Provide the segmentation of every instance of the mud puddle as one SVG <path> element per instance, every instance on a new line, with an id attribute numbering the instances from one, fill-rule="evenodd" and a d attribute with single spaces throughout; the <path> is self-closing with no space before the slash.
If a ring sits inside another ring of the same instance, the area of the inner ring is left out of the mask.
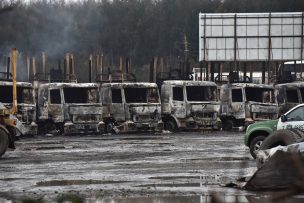
<path id="1" fill-rule="evenodd" d="M 272 196 L 267 196 L 245 195 L 234 195 L 214 194 L 200 195 L 178 196 L 173 195 L 163 196 L 149 196 L 127 197 L 82 197 L 78 195 L 72 194 L 63 194 L 65 195 L 60 195 L 54 200 L 50 201 L 50 199 L 45 201 L 41 199 L 36 199 L 25 197 L 18 199 L 14 199 L 0 198 L 0 202 L 7 203 L 26 203 L 24 202 L 33 203 L 43 203 L 52 202 L 57 203 L 68 202 L 77 203 L 75 202 L 98 203 L 210 203 L 214 202 L 221 203 L 256 203 L 260 202 L 265 203 L 273 202 L 286 203 L 302 203 L 304 199 L 304 196 L 295 196 L 282 199 L 279 201 Z"/>
<path id="2" fill-rule="evenodd" d="M 120 199 L 121 198 L 115 199 L 104 199 L 98 200 L 98 202 L 103 203 L 157 203 L 155 202 L 160 203 L 200 203 L 200 196 L 171 196 L 173 197 L 167 196 L 169 197 L 136 197 Z"/>
<path id="3" fill-rule="evenodd" d="M 116 184 L 125 183 L 128 181 L 113 181 L 95 180 L 53 180 L 49 181 L 44 181 L 38 182 L 37 181 L 36 186 L 61 186 L 78 185 L 83 185 L 100 184 Z"/>
<path id="4" fill-rule="evenodd" d="M 256 197 L 246 196 L 240 196 L 226 195 L 222 196 L 214 195 L 216 196 L 208 195 L 202 195 L 200 196 L 170 196 L 148 197 L 134 197 L 128 198 L 106 199 L 98 199 L 98 203 L 157 203 L 209 203 L 214 202 L 223 203 L 250 203 L 256 201 L 257 201 Z"/>

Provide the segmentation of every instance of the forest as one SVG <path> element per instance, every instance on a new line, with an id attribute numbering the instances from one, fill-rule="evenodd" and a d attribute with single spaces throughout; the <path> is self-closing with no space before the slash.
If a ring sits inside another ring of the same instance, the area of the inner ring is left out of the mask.
<path id="1" fill-rule="evenodd" d="M 207 13 L 240 12 L 302 12 L 304 8 L 304 0 L 81 0 L 73 2 L 62 0 L 0 0 L 0 52 L 1 60 L 0 65 L 4 65 L 3 56 L 8 54 L 10 49 L 16 46 L 21 56 L 36 56 L 38 65 L 42 52 L 46 52 L 48 68 L 57 67 L 57 60 L 63 58 L 66 53 L 74 53 L 76 72 L 81 76 L 79 81 L 87 81 L 87 60 L 90 54 L 102 54 L 105 60 L 104 65 L 110 67 L 118 67 L 119 57 L 130 58 L 132 71 L 143 78 L 146 71 L 145 66 L 149 66 L 152 57 L 163 57 L 167 66 L 173 66 L 183 59 L 186 49 L 190 60 L 195 64 L 198 59 L 198 12 Z M 24 62 L 20 62 L 19 74 L 24 75 L 25 69 Z"/>

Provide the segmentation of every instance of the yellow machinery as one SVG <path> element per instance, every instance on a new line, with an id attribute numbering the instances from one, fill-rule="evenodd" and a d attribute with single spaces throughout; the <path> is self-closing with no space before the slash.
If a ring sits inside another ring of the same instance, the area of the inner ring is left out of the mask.
<path id="1" fill-rule="evenodd" d="M 16 132 L 16 128 L 17 129 L 19 130 L 18 125 L 18 120 L 15 115 L 16 115 L 17 111 L 17 98 L 16 79 L 17 57 L 17 51 L 14 47 L 11 52 L 11 59 L 13 86 L 13 104 L 11 108 L 7 108 L 2 104 L 0 102 L 0 156 L 1 156 L 5 153 L 8 148 L 12 148 L 13 149 L 15 148 L 14 144 Z"/>

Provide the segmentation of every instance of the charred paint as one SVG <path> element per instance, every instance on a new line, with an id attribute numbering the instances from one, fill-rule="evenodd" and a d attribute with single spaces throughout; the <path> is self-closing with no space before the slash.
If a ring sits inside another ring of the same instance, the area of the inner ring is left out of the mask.
<path id="1" fill-rule="evenodd" d="M 222 85 L 220 94 L 221 100 L 221 120 L 223 121 L 224 125 L 233 122 L 233 126 L 237 127 L 241 127 L 246 126 L 255 121 L 273 119 L 277 118 L 278 114 L 278 109 L 275 98 L 274 91 L 274 87 L 270 85 L 259 84 L 245 83 L 234 83 L 230 84 Z"/>
<path id="2" fill-rule="evenodd" d="M 104 110 L 103 115 L 105 122 L 108 127 L 112 127 L 116 132 L 120 132 L 122 133 L 126 132 L 147 131 L 162 131 L 163 127 L 163 124 L 161 120 L 161 107 L 158 89 L 155 83 L 125 82 L 124 82 L 122 83 L 106 83 L 101 85 L 100 90 L 102 98 Z M 115 122 L 115 126 L 111 126 L 109 125 Z M 112 128 L 107 130 L 113 130 Z"/>
<path id="3" fill-rule="evenodd" d="M 214 82 L 202 81 L 191 81 L 173 80 L 171 81 L 164 81 L 162 85 L 161 95 L 162 101 L 162 116 L 165 123 L 167 125 L 175 125 L 176 128 L 187 129 L 199 129 L 203 130 L 214 129 L 219 129 L 220 124 L 220 120 L 218 118 L 218 113 L 220 108 L 220 104 L 218 100 L 217 91 L 217 87 Z"/>
<path id="4" fill-rule="evenodd" d="M 42 127 L 43 131 L 49 131 L 54 129 L 45 129 L 52 124 L 52 128 L 67 134 L 73 133 L 86 132 L 103 133 L 104 128 L 104 124 L 102 120 L 102 105 L 99 100 L 98 87 L 96 84 L 90 83 L 83 83 L 79 84 L 75 83 L 49 83 L 40 85 L 38 92 L 38 107 L 39 111 L 38 117 Z"/>

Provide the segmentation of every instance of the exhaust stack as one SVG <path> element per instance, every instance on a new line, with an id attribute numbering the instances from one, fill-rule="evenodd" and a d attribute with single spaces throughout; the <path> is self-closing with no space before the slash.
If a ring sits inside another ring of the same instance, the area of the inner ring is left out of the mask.
<path id="1" fill-rule="evenodd" d="M 5 79 L 9 80 L 10 79 L 9 77 L 10 73 L 9 75 L 10 71 L 10 69 L 11 59 L 10 61 L 11 57 L 7 57 L 6 71 L 6 76 L 7 78 Z"/>
<path id="2" fill-rule="evenodd" d="M 43 68 L 42 73 L 44 77 L 44 79 L 47 79 L 46 64 L 46 59 L 45 52 L 42 52 L 42 70 Z"/>
<path id="3" fill-rule="evenodd" d="M 65 57 L 65 68 L 64 72 L 65 78 L 63 78 L 69 81 L 69 77 L 70 69 L 69 71 L 70 66 L 69 53 L 67 53 Z"/>
<path id="4" fill-rule="evenodd" d="M 74 75 L 75 72 L 74 67 L 74 59 L 73 54 L 70 54 L 69 57 L 69 61 L 70 69 L 69 67 L 70 71 L 70 74 L 73 75 Z"/>
<path id="5" fill-rule="evenodd" d="M 103 54 L 101 54 L 100 59 L 100 74 L 103 74 L 104 64 L 104 60 L 103 62 L 104 57 L 103 59 Z"/>
<path id="6" fill-rule="evenodd" d="M 14 48 L 13 47 L 11 55 L 12 59 L 12 71 L 13 87 L 13 99 L 12 114 L 16 114 L 17 112 L 17 93 L 16 80 L 16 76 L 17 60 L 17 50 L 18 49 Z"/>
<path id="7" fill-rule="evenodd" d="M 32 57 L 32 66 L 33 78 L 35 78 L 36 74 L 36 64 L 35 57 Z"/>
<path id="8" fill-rule="evenodd" d="M 30 82 L 30 58 L 28 55 L 26 59 L 27 66 L 27 70 L 28 82 Z"/>
<path id="9" fill-rule="evenodd" d="M 130 59 L 128 56 L 126 59 L 126 72 L 127 74 L 130 73 Z"/>
<path id="10" fill-rule="evenodd" d="M 89 81 L 91 84 L 92 80 L 92 61 L 93 63 L 92 58 L 93 58 L 92 53 L 89 58 Z"/>

